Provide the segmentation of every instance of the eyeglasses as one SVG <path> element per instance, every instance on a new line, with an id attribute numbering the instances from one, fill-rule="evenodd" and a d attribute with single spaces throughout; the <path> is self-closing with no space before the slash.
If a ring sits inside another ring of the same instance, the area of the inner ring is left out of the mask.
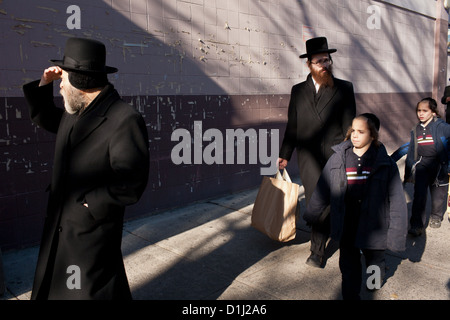
<path id="1" fill-rule="evenodd" d="M 324 66 L 325 65 L 332 65 L 333 63 L 333 61 L 332 60 L 328 58 L 325 58 L 314 62 L 312 61 L 310 61 L 311 64 Z"/>

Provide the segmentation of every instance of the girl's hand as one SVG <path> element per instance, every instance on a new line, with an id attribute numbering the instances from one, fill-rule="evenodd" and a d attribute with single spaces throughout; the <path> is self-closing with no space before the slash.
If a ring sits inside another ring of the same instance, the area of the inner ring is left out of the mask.
<path id="1" fill-rule="evenodd" d="M 62 70 L 61 68 L 57 66 L 53 66 L 44 70 L 43 74 L 40 81 L 39 86 L 43 86 L 48 84 L 55 80 L 57 80 L 61 78 L 62 74 Z"/>

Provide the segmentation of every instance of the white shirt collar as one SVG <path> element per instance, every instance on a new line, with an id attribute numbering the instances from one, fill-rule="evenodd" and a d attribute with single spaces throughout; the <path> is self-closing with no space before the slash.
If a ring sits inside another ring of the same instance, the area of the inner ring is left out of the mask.
<path id="1" fill-rule="evenodd" d="M 312 80 L 316 90 L 316 94 L 319 90 L 320 86 L 321 85 L 317 83 L 311 75 Z"/>

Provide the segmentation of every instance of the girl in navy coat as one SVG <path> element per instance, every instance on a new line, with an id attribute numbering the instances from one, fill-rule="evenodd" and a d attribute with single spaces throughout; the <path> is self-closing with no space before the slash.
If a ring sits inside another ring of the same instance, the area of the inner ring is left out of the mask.
<path id="1" fill-rule="evenodd" d="M 431 208 L 430 223 L 430 227 L 436 228 L 440 227 L 443 216 L 446 210 L 447 190 L 449 181 L 448 173 L 450 172 L 448 168 L 449 160 L 448 149 L 448 142 L 450 138 L 450 125 L 440 118 L 437 108 L 437 104 L 435 100 L 431 98 L 424 98 L 416 105 L 416 112 L 419 122 L 411 131 L 411 135 L 410 142 L 405 144 L 392 154 L 392 158 L 396 161 L 406 154 L 407 154 L 405 165 L 405 182 L 414 182 L 414 192 L 411 217 L 410 222 L 411 227 L 409 233 L 414 236 L 420 236 L 425 229 L 427 216 L 426 209 L 427 194 L 429 187 L 432 204 Z"/>
<path id="2" fill-rule="evenodd" d="M 405 247 L 408 221 L 406 201 L 401 181 L 396 163 L 389 157 L 384 146 L 378 140 L 379 119 L 373 114 L 362 114 L 354 119 L 344 142 L 333 147 L 334 153 L 326 164 L 318 183 L 305 212 L 304 219 L 311 224 L 317 223 L 323 209 L 330 205 L 331 230 L 331 237 L 340 243 L 340 253 L 339 264 L 342 275 L 342 295 L 344 299 L 359 299 L 362 277 L 361 252 L 365 255 L 366 266 L 377 266 L 379 271 L 379 280 L 375 283 L 382 284 L 385 272 L 385 250 L 403 251 Z"/>

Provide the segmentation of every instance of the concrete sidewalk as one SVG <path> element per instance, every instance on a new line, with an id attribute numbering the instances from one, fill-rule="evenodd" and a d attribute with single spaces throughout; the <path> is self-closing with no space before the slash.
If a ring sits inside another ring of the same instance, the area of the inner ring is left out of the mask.
<path id="1" fill-rule="evenodd" d="M 341 279 L 338 265 L 339 251 L 332 241 L 327 248 L 329 258 L 324 269 L 314 268 L 304 264 L 310 252 L 309 229 L 299 218 L 296 239 L 285 244 L 275 242 L 250 226 L 251 212 L 258 188 L 198 203 L 124 223 L 123 252 L 128 278 L 134 299 L 139 300 L 167 299 L 210 300 L 222 299 L 237 300 L 300 300 L 307 299 L 330 300 L 341 299 L 340 289 Z M 362 290 L 363 300 L 426 300 L 430 299 L 445 300 L 450 299 L 450 248 L 449 244 L 450 224 L 446 216 L 440 229 L 427 229 L 426 234 L 416 238 L 408 238 L 406 251 L 401 254 L 388 253 L 387 262 L 389 269 L 387 273 L 388 279 L 382 288 L 374 293 Z M 3 253 L 7 292 L 1 300 L 29 299 L 39 247 L 31 248 Z M 412 190 L 407 188 L 408 206 L 411 207 L 410 196 Z"/>

